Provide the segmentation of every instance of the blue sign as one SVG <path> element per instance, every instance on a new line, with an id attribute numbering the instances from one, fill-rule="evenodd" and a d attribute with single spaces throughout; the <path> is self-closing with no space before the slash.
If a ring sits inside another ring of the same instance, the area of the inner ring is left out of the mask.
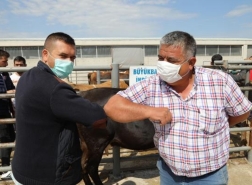
<path id="1" fill-rule="evenodd" d="M 158 74 L 157 73 L 157 71 L 156 66 L 130 66 L 129 83 L 129 85 L 132 85 L 150 76 Z"/>

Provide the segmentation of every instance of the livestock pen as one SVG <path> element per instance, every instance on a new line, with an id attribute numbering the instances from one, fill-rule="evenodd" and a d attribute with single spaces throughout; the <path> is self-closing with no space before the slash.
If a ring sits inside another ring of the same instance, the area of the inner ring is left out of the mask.
<path id="1" fill-rule="evenodd" d="M 244 146 L 238 146 L 230 148 L 230 152 L 234 152 L 245 151 L 247 152 L 247 157 L 249 162 L 252 162 L 252 155 L 251 151 L 252 143 L 251 132 L 252 128 L 250 123 L 250 127 L 232 128 L 230 128 L 230 132 L 249 132 L 249 139 L 248 145 Z M 119 176 L 120 174 L 120 162 L 124 160 L 138 160 L 141 158 L 139 157 L 134 157 L 120 158 L 120 148 L 116 147 L 113 147 L 113 158 L 107 159 L 103 159 L 105 160 L 101 162 L 113 162 L 113 175 L 115 176 Z M 113 64 L 112 69 L 112 86 L 110 87 L 118 87 L 118 82 L 119 65 L 117 64 Z M 109 66 L 104 66 L 97 68 L 97 66 L 95 67 L 91 66 L 87 67 L 86 66 L 84 67 L 76 67 L 75 66 L 74 71 L 80 71 L 101 70 L 108 70 L 112 68 Z M 252 69 L 251 65 L 242 66 L 238 65 L 229 66 L 229 65 L 225 66 L 223 65 L 227 70 L 234 69 Z M 29 68 L 3 68 L 0 70 L 9 72 L 16 71 L 25 71 L 29 69 Z M 14 118 L 11 118 L 7 119 L 2 119 L 0 120 L 0 124 L 11 124 L 15 123 L 15 119 Z M 0 143 L 0 148 L 13 148 L 15 147 L 15 143 Z M 13 94 L 0 94 L 0 98 L 12 98 L 16 96 Z M 252 87 L 248 86 L 243 86 L 245 87 L 241 87 L 241 89 L 245 91 L 245 95 L 247 92 L 252 90 Z M 11 167 L 0 167 L 0 171 L 7 171 L 11 170 Z M 235 62 L 239 64 L 240 64 L 241 61 Z M 207 67 L 209 66 L 205 66 L 203 67 Z M 234 64 L 236 63 L 231 63 Z"/>

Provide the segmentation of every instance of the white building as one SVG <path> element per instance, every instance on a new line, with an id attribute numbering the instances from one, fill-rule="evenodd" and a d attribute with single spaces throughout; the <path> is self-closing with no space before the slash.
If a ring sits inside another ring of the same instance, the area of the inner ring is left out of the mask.
<path id="1" fill-rule="evenodd" d="M 125 64 L 126 66 L 133 65 L 156 65 L 159 44 L 160 38 L 138 39 L 132 38 L 117 38 L 95 39 L 91 39 L 75 38 L 77 49 L 77 56 L 75 66 L 95 66 L 109 65 L 112 63 L 116 63 Z M 203 65 L 203 62 L 210 61 L 212 55 L 218 53 L 222 55 L 224 60 L 242 60 L 246 59 L 250 56 L 252 56 L 252 39 L 243 39 L 239 38 L 235 39 L 219 38 L 196 38 L 197 46 L 197 61 L 196 65 Z M 9 67 L 13 67 L 13 62 L 10 62 L 17 56 L 22 56 L 26 58 L 28 67 L 36 66 L 37 62 L 41 59 L 41 50 L 43 49 L 44 39 L 18 39 L 0 39 L 0 49 L 7 50 L 10 54 L 9 63 Z M 86 83 L 86 72 L 79 71 L 77 72 L 73 72 L 70 78 L 78 79 L 78 83 Z"/>

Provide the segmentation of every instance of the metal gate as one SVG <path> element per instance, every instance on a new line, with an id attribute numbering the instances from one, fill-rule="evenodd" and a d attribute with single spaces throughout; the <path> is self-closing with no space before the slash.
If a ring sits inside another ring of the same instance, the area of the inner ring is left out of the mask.
<path id="1" fill-rule="evenodd" d="M 230 128 L 230 132 L 249 132 L 249 141 L 247 146 L 238 147 L 234 147 L 229 149 L 230 152 L 243 151 L 248 151 L 248 161 L 252 163 L 252 133 L 251 135 L 252 128 L 252 124 L 250 124 L 250 127 L 232 128 Z M 113 175 L 115 176 L 119 176 L 120 174 L 120 148 L 118 147 L 113 147 Z M 112 64 L 112 87 L 116 88 L 119 87 L 119 64 Z M 222 66 L 226 68 L 227 70 L 232 69 L 252 69 L 252 65 L 241 66 L 239 65 L 232 65 L 235 64 L 240 64 L 245 62 L 243 61 L 230 62 L 226 61 Z M 74 67 L 74 71 L 81 71 L 102 70 L 111 70 L 111 66 L 99 66 L 101 67 L 93 66 L 87 66 L 83 67 Z M 1 71 L 11 72 L 14 71 L 21 72 L 29 70 L 30 68 L 25 67 L 19 68 L 21 67 L 16 67 L 14 68 L 2 68 Z M 6 119 L 0 119 L 0 124 L 14 124 L 15 122 L 15 118 L 10 118 Z M 15 143 L 1 143 L 0 145 L 0 149 L 3 148 L 13 148 L 15 147 Z M 248 96 L 248 91 L 252 91 L 252 86 L 244 86 L 246 87 L 241 87 L 241 90 L 245 91 L 245 95 Z M 0 98 L 12 98 L 16 96 L 13 94 L 0 94 Z M 0 172 L 8 171 L 12 170 L 11 169 L 10 165 L 9 167 L 0 167 Z M 213 68 L 216 66 L 202 66 L 204 67 L 208 67 Z M 252 62 L 246 61 L 246 64 L 252 64 Z M 129 69 L 129 67 L 125 67 L 122 69 Z M 246 78 L 247 82 L 249 77 L 248 75 L 250 74 L 247 74 L 247 80 Z M 228 64 L 232 64 L 231 66 Z"/>

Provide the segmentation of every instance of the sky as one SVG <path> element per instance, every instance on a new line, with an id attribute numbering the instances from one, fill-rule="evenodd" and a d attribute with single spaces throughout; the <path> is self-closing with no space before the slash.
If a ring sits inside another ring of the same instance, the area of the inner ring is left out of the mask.
<path id="1" fill-rule="evenodd" d="M 70 35 L 74 38 L 159 38 L 172 31 L 178 30 L 188 32 L 196 38 L 247 38 L 252 39 L 252 0 L 0 0 L 0 38 L 46 38 L 50 33 L 57 32 L 64 32 Z"/>

